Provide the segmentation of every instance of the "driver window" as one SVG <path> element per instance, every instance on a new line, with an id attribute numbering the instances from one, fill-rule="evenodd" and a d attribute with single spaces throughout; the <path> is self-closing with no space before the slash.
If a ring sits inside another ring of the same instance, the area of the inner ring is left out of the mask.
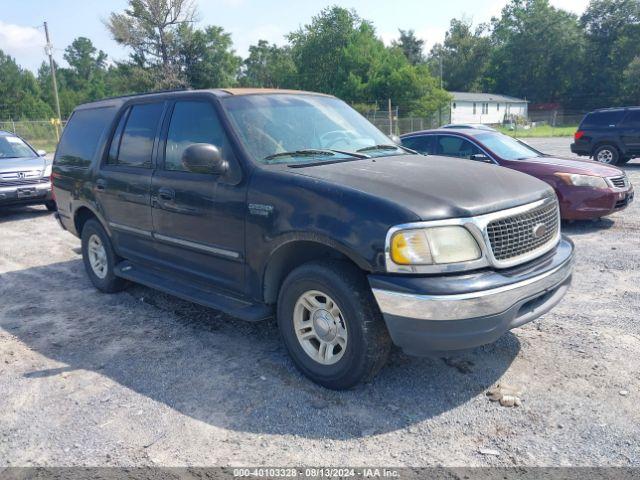
<path id="1" fill-rule="evenodd" d="M 167 135 L 167 140 L 165 150 L 165 170 L 178 171 L 187 171 L 182 162 L 182 156 L 186 148 L 196 143 L 203 143 L 215 145 L 219 148 L 223 156 L 228 156 L 230 151 L 223 128 L 219 121 L 216 111 L 210 103 L 203 101 L 177 101 L 174 107 Z"/>
<path id="2" fill-rule="evenodd" d="M 460 137 L 446 136 L 440 136 L 438 142 L 438 154 L 440 155 L 447 156 L 470 159 L 472 155 L 480 154 L 481 152 L 476 146 L 467 140 Z"/>

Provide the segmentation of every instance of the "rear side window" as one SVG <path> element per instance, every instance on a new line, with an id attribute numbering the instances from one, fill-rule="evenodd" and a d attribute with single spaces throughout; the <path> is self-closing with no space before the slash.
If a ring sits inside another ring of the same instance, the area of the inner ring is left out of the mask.
<path id="1" fill-rule="evenodd" d="M 628 128 L 636 128 L 640 129 L 640 110 L 630 110 L 621 125 Z"/>
<path id="2" fill-rule="evenodd" d="M 151 168 L 153 147 L 162 112 L 164 107 L 163 103 L 133 105 L 127 113 L 122 116 L 113 138 L 109 151 L 108 164 L 123 166 L 143 168 Z"/>
<path id="3" fill-rule="evenodd" d="M 439 136 L 438 141 L 437 154 L 446 156 L 450 156 L 464 158 L 470 158 L 472 155 L 481 153 L 477 147 L 467 140 L 459 137 L 449 136 Z"/>
<path id="4" fill-rule="evenodd" d="M 435 147 L 434 149 L 435 142 L 435 136 L 416 136 L 402 139 L 402 144 L 407 147 L 416 151 L 423 154 L 435 154 Z"/>
<path id="5" fill-rule="evenodd" d="M 85 168 L 89 167 L 99 145 L 101 137 L 106 129 L 111 123 L 117 110 L 111 106 L 100 108 L 79 110 L 74 113 L 65 128 L 56 152 L 55 165 L 71 166 Z"/>
<path id="6" fill-rule="evenodd" d="M 616 111 L 611 111 L 595 112 L 587 114 L 579 128 L 601 128 L 614 127 L 621 121 L 625 114 L 624 110 L 618 110 Z"/>

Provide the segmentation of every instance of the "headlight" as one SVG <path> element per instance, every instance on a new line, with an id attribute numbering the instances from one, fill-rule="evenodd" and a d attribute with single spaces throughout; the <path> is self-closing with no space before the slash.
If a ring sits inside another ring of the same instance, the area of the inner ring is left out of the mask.
<path id="1" fill-rule="evenodd" d="M 608 184 L 604 178 L 599 176 L 586 175 L 558 172 L 554 174 L 562 179 L 566 183 L 569 185 L 578 186 L 583 186 L 595 188 L 607 188 Z"/>
<path id="2" fill-rule="evenodd" d="M 52 164 L 48 164 L 45 168 L 43 173 L 42 176 L 45 177 L 50 177 L 52 173 Z"/>
<path id="3" fill-rule="evenodd" d="M 481 250 L 473 236 L 466 228 L 459 226 L 443 226 L 418 229 L 411 229 L 398 231 L 392 236 L 390 244 L 390 256 L 394 263 L 401 265 L 425 265 L 455 263 L 475 260 L 481 258 Z"/>

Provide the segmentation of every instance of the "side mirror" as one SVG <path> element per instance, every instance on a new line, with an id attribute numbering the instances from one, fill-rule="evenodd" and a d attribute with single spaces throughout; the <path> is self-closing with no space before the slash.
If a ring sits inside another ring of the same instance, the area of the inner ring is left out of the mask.
<path id="1" fill-rule="evenodd" d="M 471 160 L 480 161 L 487 163 L 493 163 L 492 159 L 484 154 L 474 154 L 470 156 L 470 158 Z"/>
<path id="2" fill-rule="evenodd" d="M 42 157 L 46 156 L 46 153 L 48 153 L 44 150 L 37 150 L 37 152 L 36 152 L 38 156 Z"/>
<path id="3" fill-rule="evenodd" d="M 399 136 L 395 135 L 389 135 L 389 137 L 392 141 L 393 143 L 397 145 L 401 145 L 401 140 Z"/>
<path id="4" fill-rule="evenodd" d="M 228 169 L 228 163 L 222 157 L 220 150 L 215 145 L 202 143 L 199 143 L 191 145 L 184 150 L 182 157 L 182 164 L 187 171 L 195 173 L 218 175 L 223 175 Z"/>

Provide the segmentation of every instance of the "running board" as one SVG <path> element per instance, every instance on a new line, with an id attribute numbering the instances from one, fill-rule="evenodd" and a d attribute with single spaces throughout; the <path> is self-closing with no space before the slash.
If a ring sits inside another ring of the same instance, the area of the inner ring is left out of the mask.
<path id="1" fill-rule="evenodd" d="M 162 271 L 143 266 L 124 260 L 115 266 L 115 275 L 124 279 L 147 286 L 194 303 L 218 310 L 243 320 L 254 322 L 267 319 L 274 315 L 273 308 L 265 304 L 255 303 L 234 297 L 222 292 L 172 277 L 172 281 L 167 280 L 167 273 Z"/>

